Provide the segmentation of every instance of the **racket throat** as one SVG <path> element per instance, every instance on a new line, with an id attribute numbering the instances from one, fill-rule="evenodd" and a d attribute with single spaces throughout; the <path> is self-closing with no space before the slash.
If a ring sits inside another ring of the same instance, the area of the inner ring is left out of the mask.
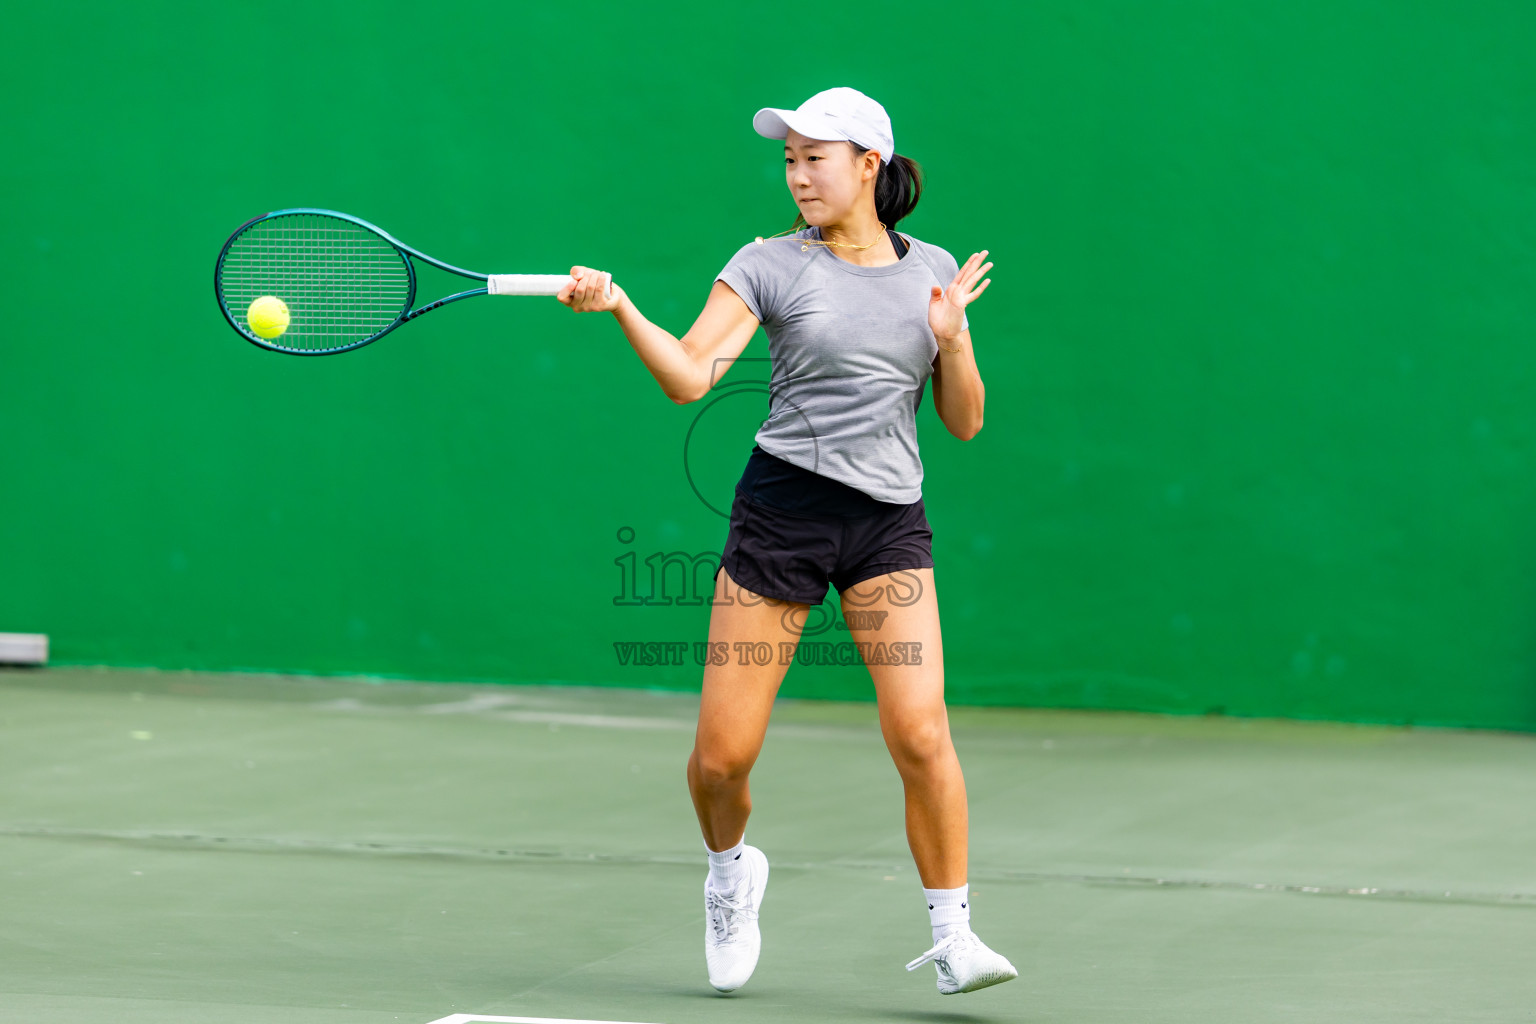
<path id="1" fill-rule="evenodd" d="M 474 296 L 487 294 L 487 289 L 482 287 L 468 290 L 439 299 L 419 307 L 403 315 L 401 322 L 408 322 L 428 312 L 450 303 Z"/>

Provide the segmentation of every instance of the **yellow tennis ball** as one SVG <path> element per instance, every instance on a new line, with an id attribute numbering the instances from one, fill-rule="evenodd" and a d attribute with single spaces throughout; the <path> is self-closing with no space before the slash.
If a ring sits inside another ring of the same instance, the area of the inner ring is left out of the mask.
<path id="1" fill-rule="evenodd" d="M 253 301 L 247 311 L 247 321 L 252 331 L 259 337 L 270 340 L 281 336 L 287 329 L 290 323 L 290 314 L 286 303 L 274 296 L 262 296 Z"/>

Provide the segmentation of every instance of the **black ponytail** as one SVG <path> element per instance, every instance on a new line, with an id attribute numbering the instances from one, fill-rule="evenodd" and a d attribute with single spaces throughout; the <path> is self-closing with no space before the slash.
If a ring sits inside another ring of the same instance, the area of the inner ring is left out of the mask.
<path id="1" fill-rule="evenodd" d="M 920 199 L 924 184 L 920 164 L 896 153 L 889 162 L 881 161 L 875 188 L 876 217 L 888 227 L 893 227 L 916 208 Z M 856 160 L 869 149 L 850 142 Z M 798 215 L 794 227 L 798 229 L 807 226 L 802 214 Z"/>
<path id="2" fill-rule="evenodd" d="M 896 153 L 888 163 L 882 162 L 875 188 L 875 197 L 877 218 L 889 227 L 893 227 L 916 208 L 920 199 L 923 187 L 922 170 L 916 162 Z M 856 157 L 867 151 L 854 145 Z"/>

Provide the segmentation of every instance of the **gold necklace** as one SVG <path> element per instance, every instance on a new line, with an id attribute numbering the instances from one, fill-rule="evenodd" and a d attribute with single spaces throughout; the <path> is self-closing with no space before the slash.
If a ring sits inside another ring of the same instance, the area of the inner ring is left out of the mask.
<path id="1" fill-rule="evenodd" d="M 855 251 L 864 251 L 876 244 L 884 237 L 886 228 L 883 222 L 877 221 L 880 230 L 875 240 L 862 246 L 819 239 L 806 238 L 797 240 L 802 242 L 801 251 L 807 251 L 813 245 L 820 245 L 824 247 L 840 247 L 849 248 Z M 786 234 L 791 231 L 803 230 L 796 228 L 791 228 L 767 237 L 757 236 L 754 241 L 758 244 L 762 244 L 768 239 L 777 238 Z"/>

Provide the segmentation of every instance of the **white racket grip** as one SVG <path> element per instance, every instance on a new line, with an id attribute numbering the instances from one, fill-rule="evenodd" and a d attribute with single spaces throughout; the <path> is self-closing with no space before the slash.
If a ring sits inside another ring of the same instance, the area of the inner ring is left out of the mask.
<path id="1" fill-rule="evenodd" d="M 487 290 L 490 295 L 553 296 L 573 280 L 568 274 L 556 275 L 508 274 L 506 275 L 489 275 L 487 279 Z M 611 297 L 611 276 L 605 289 L 605 298 Z"/>

